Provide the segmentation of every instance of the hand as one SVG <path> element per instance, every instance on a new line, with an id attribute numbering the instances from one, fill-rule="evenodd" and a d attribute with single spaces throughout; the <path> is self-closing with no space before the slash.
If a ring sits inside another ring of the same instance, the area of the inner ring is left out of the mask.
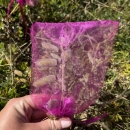
<path id="1" fill-rule="evenodd" d="M 6 105 L 0 113 L 0 130 L 58 130 L 72 126 L 71 125 L 71 120 L 68 118 L 62 118 L 58 120 L 53 120 L 49 119 L 43 120 L 44 119 L 47 117 L 46 113 L 42 111 L 36 109 L 32 101 L 30 96 L 26 96 L 24 97 L 11 99 Z"/>

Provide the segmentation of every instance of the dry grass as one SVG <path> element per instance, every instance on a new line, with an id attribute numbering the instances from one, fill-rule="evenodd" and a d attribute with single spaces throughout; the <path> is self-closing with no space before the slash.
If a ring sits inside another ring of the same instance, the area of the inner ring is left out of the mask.
<path id="1" fill-rule="evenodd" d="M 89 118 L 107 112 L 108 116 L 100 121 L 93 124 L 87 125 L 79 125 L 75 124 L 69 129 L 76 130 L 110 130 L 129 130 L 130 120 L 130 50 L 130 1 L 128 0 L 63 0 L 41 0 L 40 4 L 34 7 L 24 7 L 24 11 L 26 22 L 29 28 L 33 22 L 37 21 L 56 22 L 77 21 L 100 20 L 105 19 L 109 19 L 116 20 L 120 22 L 120 26 L 119 30 L 114 47 L 114 51 L 111 60 L 108 71 L 106 75 L 106 80 L 100 98 L 97 102 L 84 112 L 84 117 Z M 2 109 L 7 101 L 11 98 L 25 95 L 29 94 L 30 72 L 30 62 L 31 56 L 30 49 L 31 45 L 29 35 L 24 35 L 24 27 L 21 21 L 21 17 L 18 5 L 17 3 L 14 3 L 11 13 L 10 17 L 9 22 L 6 21 L 6 11 L 9 0 L 0 0 L 0 108 Z M 75 116 L 76 119 L 82 119 L 80 114 Z"/>

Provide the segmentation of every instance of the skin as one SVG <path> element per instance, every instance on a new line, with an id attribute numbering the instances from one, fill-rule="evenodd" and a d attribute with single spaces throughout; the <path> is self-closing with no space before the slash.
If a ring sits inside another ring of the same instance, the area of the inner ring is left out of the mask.
<path id="1" fill-rule="evenodd" d="M 47 116 L 45 112 L 41 111 L 36 109 L 32 101 L 30 96 L 23 96 L 25 97 L 11 99 L 2 110 L 0 113 L 0 130 L 61 130 L 62 128 L 66 128 L 70 126 L 71 124 L 71 120 L 68 118 L 62 118 L 58 120 L 45 119 Z M 63 127 L 63 122 L 61 121 L 68 121 L 69 124 Z"/>

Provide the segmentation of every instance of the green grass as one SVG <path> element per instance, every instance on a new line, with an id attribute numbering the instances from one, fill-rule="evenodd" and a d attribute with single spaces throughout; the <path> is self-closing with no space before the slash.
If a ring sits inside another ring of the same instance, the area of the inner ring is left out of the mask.
<path id="1" fill-rule="evenodd" d="M 80 125 L 74 124 L 71 129 L 74 130 L 83 130 L 87 129 L 96 130 L 129 130 L 130 120 L 130 1 L 128 0 L 42 0 L 39 4 L 34 7 L 27 6 L 23 8 L 25 17 L 26 24 L 30 27 L 33 23 L 37 21 L 56 22 L 79 21 L 84 21 L 99 20 L 108 19 L 120 21 L 120 25 L 116 40 L 114 45 L 114 49 L 110 64 L 106 76 L 106 80 L 100 98 L 97 102 L 83 113 L 88 117 L 93 117 L 102 113 L 107 112 L 108 116 L 100 121 L 93 124 L 87 125 Z M 2 109 L 8 100 L 14 97 L 19 97 L 24 95 L 29 94 L 30 72 L 30 65 L 31 53 L 30 48 L 31 46 L 29 34 L 24 36 L 24 30 L 22 22 L 21 15 L 17 3 L 13 4 L 11 15 L 9 17 L 9 22 L 7 22 L 6 17 L 6 12 L 9 0 L 0 0 L 0 109 Z M 75 115 L 75 118 L 81 119 L 81 115 Z"/>

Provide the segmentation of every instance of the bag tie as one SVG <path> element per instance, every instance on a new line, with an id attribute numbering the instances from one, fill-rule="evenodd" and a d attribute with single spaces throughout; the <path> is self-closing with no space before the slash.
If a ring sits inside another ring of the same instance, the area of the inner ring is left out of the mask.
<path id="1" fill-rule="evenodd" d="M 104 114 L 100 116 L 93 117 L 84 121 L 78 120 L 77 119 L 72 121 L 75 123 L 78 124 L 90 124 L 98 121 L 106 117 L 107 115 L 107 113 L 105 111 Z"/>

